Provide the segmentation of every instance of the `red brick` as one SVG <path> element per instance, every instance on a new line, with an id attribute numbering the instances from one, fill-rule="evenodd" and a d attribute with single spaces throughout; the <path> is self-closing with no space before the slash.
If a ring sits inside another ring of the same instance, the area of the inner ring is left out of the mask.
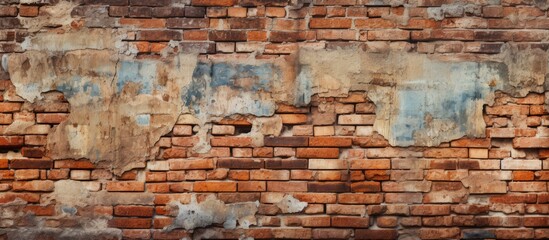
<path id="1" fill-rule="evenodd" d="M 355 239 L 397 239 L 398 235 L 398 231 L 390 229 L 378 230 L 359 229 L 355 229 Z"/>
<path id="2" fill-rule="evenodd" d="M 491 142 L 490 139 L 477 139 L 467 138 L 463 138 L 461 139 L 455 140 L 450 143 L 451 145 L 451 147 L 461 147 L 480 148 L 488 148 L 491 146 Z"/>
<path id="3" fill-rule="evenodd" d="M 42 158 L 45 154 L 45 149 L 40 147 L 24 147 L 22 148 L 21 149 L 21 153 L 24 157 L 33 158 Z"/>
<path id="4" fill-rule="evenodd" d="M 310 28 L 314 29 L 317 28 L 332 28 L 330 29 L 336 28 L 334 29 L 341 28 L 350 28 L 352 24 L 352 20 L 351 19 L 341 18 L 312 18 L 310 21 Z"/>
<path id="5" fill-rule="evenodd" d="M 250 178 L 253 180 L 289 180 L 289 171 L 287 170 L 271 170 L 263 169 L 261 170 L 252 170 L 250 173 Z"/>
<path id="6" fill-rule="evenodd" d="M 259 148 L 254 148 L 252 152 L 252 156 L 255 157 L 261 157 L 268 158 L 273 157 L 273 148 L 271 147 L 263 147 Z"/>
<path id="7" fill-rule="evenodd" d="M 313 239 L 348 239 L 351 237 L 352 231 L 348 229 L 333 229 L 327 228 L 329 229 L 320 228 L 316 228 L 318 229 L 313 229 L 312 233 L 313 235 Z"/>
<path id="8" fill-rule="evenodd" d="M 19 15 L 23 17 L 34 17 L 38 16 L 39 10 L 38 6 L 34 6 L 22 5 L 19 8 Z"/>
<path id="9" fill-rule="evenodd" d="M 12 169 L 33 168 L 47 169 L 52 168 L 53 164 L 53 161 L 49 160 L 28 159 L 14 159 L 16 160 L 11 160 L 10 164 L 10 168 Z"/>
<path id="10" fill-rule="evenodd" d="M 308 160 L 306 159 L 266 159 L 265 162 L 265 168 L 272 169 L 307 169 L 308 167 Z"/>
<path id="11" fill-rule="evenodd" d="M 361 217 L 341 216 L 335 216 L 333 217 L 332 218 L 332 226 L 334 227 L 355 228 L 368 228 L 369 226 L 369 218 L 367 217 Z"/>
<path id="12" fill-rule="evenodd" d="M 338 193 L 345 192 L 349 192 L 350 188 L 350 187 L 347 183 L 343 182 L 309 182 L 308 185 L 308 191 L 311 192 L 333 192 Z"/>
<path id="13" fill-rule="evenodd" d="M 450 205 L 420 205 L 416 206 L 412 206 L 410 207 L 410 211 L 411 215 L 428 216 L 445 215 L 449 215 L 450 213 Z"/>
<path id="14" fill-rule="evenodd" d="M 36 116 L 36 122 L 39 123 L 58 124 L 66 120 L 69 116 L 69 114 L 67 113 L 37 113 Z"/>
<path id="15" fill-rule="evenodd" d="M 24 143 L 24 137 L 22 136 L 1 136 L 0 139 L 0 148 L 4 148 L 19 147 L 23 145 Z"/>
<path id="16" fill-rule="evenodd" d="M 34 205 L 28 205 L 24 207 L 23 211 L 26 212 L 31 212 L 36 216 L 54 216 L 55 214 L 55 205 L 40 206 Z"/>
<path id="17" fill-rule="evenodd" d="M 10 6 L 0 6 L 0 17 L 13 17 L 17 16 L 18 10 L 16 7 Z"/>
<path id="18" fill-rule="evenodd" d="M 530 181 L 534 180 L 534 172 L 532 171 L 513 171 L 513 180 L 516 181 Z"/>
<path id="19" fill-rule="evenodd" d="M 95 165 L 89 161 L 83 160 L 59 160 L 54 162 L 54 167 L 56 168 L 60 168 L 79 169 L 94 169 L 95 167 Z"/>
<path id="20" fill-rule="evenodd" d="M 431 158 L 467 158 L 468 156 L 468 149 L 466 148 L 430 148 L 424 151 L 424 157 Z"/>
<path id="21" fill-rule="evenodd" d="M 49 179 L 53 180 L 68 179 L 69 177 L 70 170 L 68 169 L 51 169 L 53 170 L 48 170 L 47 177 Z"/>
<path id="22" fill-rule="evenodd" d="M 355 22 L 355 27 L 361 29 L 368 29 L 387 28 L 392 28 L 396 25 L 392 21 L 380 18 L 370 18 L 368 19 L 356 19 Z"/>
<path id="23" fill-rule="evenodd" d="M 15 171 L 11 170 L 0 170 L 0 180 L 11 180 L 15 179 Z"/>
<path id="24" fill-rule="evenodd" d="M 125 205 L 119 205 L 114 207 L 114 214 L 117 216 L 138 217 L 152 217 L 154 211 L 153 207 L 149 206 L 145 206 Z"/>
<path id="25" fill-rule="evenodd" d="M 250 137 L 214 137 L 210 139 L 211 146 L 224 147 L 249 147 L 253 146 L 253 139 Z"/>
<path id="26" fill-rule="evenodd" d="M 235 158 L 237 159 L 218 159 L 217 162 L 217 167 L 220 168 L 241 169 L 256 169 L 263 168 L 264 164 L 264 161 L 260 159 Z"/>
<path id="27" fill-rule="evenodd" d="M 212 181 L 208 182 L 195 182 L 193 188 L 194 191 L 199 192 L 235 192 L 237 189 L 237 183 L 235 182 L 219 182 Z"/>
<path id="28" fill-rule="evenodd" d="M 491 203 L 515 204 L 520 203 L 535 203 L 537 198 L 538 197 L 534 194 L 524 194 L 517 193 L 513 194 L 508 194 L 496 196 L 493 196 L 489 199 Z"/>
<path id="29" fill-rule="evenodd" d="M 351 184 L 351 191 L 354 192 L 379 192 L 381 189 L 381 184 L 378 182 L 356 182 Z"/>
<path id="30" fill-rule="evenodd" d="M 296 157 L 301 158 L 338 158 L 339 156 L 339 149 L 337 148 L 297 148 Z"/>
<path id="31" fill-rule="evenodd" d="M 144 31 L 140 31 L 137 37 L 137 40 L 152 41 L 164 41 L 177 40 L 181 40 L 181 33 L 177 31 L 165 30 L 146 30 Z"/>
<path id="32" fill-rule="evenodd" d="M 12 187 L 14 192 L 15 191 L 27 191 L 46 192 L 50 192 L 54 190 L 54 182 L 49 180 L 32 180 L 34 181 L 17 182 L 19 181 L 13 182 L 13 183 Z"/>
<path id="33" fill-rule="evenodd" d="M 213 169 L 215 168 L 215 164 L 213 160 L 214 159 L 172 159 L 174 160 L 169 160 L 170 171 L 171 170 L 187 170 L 206 169 Z"/>
<path id="34" fill-rule="evenodd" d="M 390 159 L 357 159 L 353 160 L 350 160 L 350 169 L 390 169 L 391 164 Z"/>
<path id="35" fill-rule="evenodd" d="M 383 199 L 383 195 L 381 194 L 371 194 L 351 193 L 344 193 L 338 195 L 338 203 L 345 204 L 372 204 L 381 203 Z"/>
<path id="36" fill-rule="evenodd" d="M 409 31 L 401 30 L 392 29 L 388 30 L 376 30 L 368 31 L 367 34 L 367 40 L 373 41 L 386 40 L 384 41 L 391 40 L 395 41 L 398 40 L 406 40 L 410 39 L 410 33 Z"/>
<path id="37" fill-rule="evenodd" d="M 184 29 L 196 29 L 207 28 L 209 24 L 209 23 L 208 19 L 200 18 L 171 18 L 166 20 L 165 24 L 167 28 Z"/>
<path id="38" fill-rule="evenodd" d="M 141 28 L 164 28 L 167 22 L 163 19 L 152 19 L 132 18 L 122 18 L 119 20 L 119 24 L 124 25 L 129 25 Z"/>
<path id="39" fill-rule="evenodd" d="M 500 105 L 502 106 L 498 106 L 488 107 L 486 108 L 486 112 L 487 114 L 504 116 L 521 115 L 527 115 L 529 112 L 529 108 L 528 106 L 520 105 Z"/>
<path id="40" fill-rule="evenodd" d="M 39 203 L 40 201 L 40 195 L 35 193 L 15 193 L 10 192 L 6 193 L 0 193 L 0 203 L 4 204 L 5 203 L 13 202 L 17 199 L 21 199 L 29 203 Z"/>
<path id="41" fill-rule="evenodd" d="M 458 228 L 421 228 L 419 231 L 419 235 L 421 239 L 446 239 L 459 238 L 460 236 L 460 229 Z"/>
<path id="42" fill-rule="evenodd" d="M 192 0 L 191 5 L 196 6 L 201 6 L 214 7 L 216 6 L 227 7 L 235 5 L 237 2 L 237 0 Z"/>
<path id="43" fill-rule="evenodd" d="M 519 138 L 514 138 L 513 141 L 513 146 L 516 148 L 549 148 L 549 137 L 521 137 Z"/>
<path id="44" fill-rule="evenodd" d="M 311 137 L 313 138 L 309 138 L 309 146 L 314 147 L 350 147 L 352 144 L 352 140 L 351 138 L 331 137 Z"/>
<path id="45" fill-rule="evenodd" d="M 247 39 L 247 32 L 245 31 L 225 30 L 213 30 L 209 32 L 209 39 L 212 41 L 224 42 L 225 41 L 246 41 Z"/>
<path id="46" fill-rule="evenodd" d="M 7 169 L 8 167 L 8 162 L 10 162 L 6 159 L 0 159 L 0 169 Z"/>
<path id="47" fill-rule="evenodd" d="M 285 124 L 306 124 L 308 120 L 308 116 L 305 114 L 279 114 L 278 117 L 279 115 L 282 119 L 282 123 Z"/>
<path id="48" fill-rule="evenodd" d="M 0 102 L 0 112 L 4 113 L 9 112 L 19 112 L 21 108 L 21 103 L 13 102 Z"/>
<path id="49" fill-rule="evenodd" d="M 15 171 L 15 179 L 18 180 L 32 180 L 39 179 L 40 175 L 40 171 L 37 169 L 21 169 Z"/>
<path id="50" fill-rule="evenodd" d="M 264 140 L 264 144 L 265 146 L 274 147 L 304 147 L 308 146 L 309 142 L 309 141 L 308 137 L 265 137 Z"/>
<path id="51" fill-rule="evenodd" d="M 114 218 L 110 220 L 109 221 L 108 225 L 111 227 L 117 228 L 134 229 L 147 229 L 151 227 L 151 219 L 143 218 Z"/>
<path id="52" fill-rule="evenodd" d="M 106 186 L 106 190 L 110 192 L 140 192 L 144 191 L 144 182 L 128 181 L 122 181 L 120 182 L 107 182 Z"/>
<path id="53" fill-rule="evenodd" d="M 500 229 L 496 229 L 496 238 L 499 239 L 533 239 L 534 237 L 534 229 L 526 228 L 518 228 L 512 229 L 514 228 L 509 228 L 505 229 L 501 228 Z"/>
<path id="54" fill-rule="evenodd" d="M 266 191 L 266 183 L 263 181 L 246 181 L 244 182 L 238 182 L 238 186 L 237 187 L 239 192 L 259 192 Z"/>
<path id="55" fill-rule="evenodd" d="M 307 183 L 305 182 L 267 182 L 267 191 L 270 192 L 307 192 Z"/>

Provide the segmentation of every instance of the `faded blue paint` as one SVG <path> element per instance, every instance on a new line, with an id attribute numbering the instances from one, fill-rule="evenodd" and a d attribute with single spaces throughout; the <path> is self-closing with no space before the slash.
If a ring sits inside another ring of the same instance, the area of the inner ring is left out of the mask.
<path id="1" fill-rule="evenodd" d="M 262 100 L 260 96 L 261 92 L 269 92 L 274 82 L 279 80 L 275 78 L 280 75 L 280 70 L 271 64 L 252 65 L 246 64 L 235 64 L 223 62 L 210 64 L 205 62 L 199 62 L 193 72 L 193 77 L 189 85 L 182 93 L 181 98 L 185 105 L 192 109 L 196 113 L 203 111 L 209 111 L 209 108 L 221 104 L 214 101 L 226 101 L 231 103 L 231 109 L 227 109 L 227 114 L 252 114 L 258 116 L 268 116 L 273 114 L 275 104 L 273 100 Z M 238 96 L 234 96 L 230 99 L 216 99 L 210 98 L 220 91 L 220 87 L 229 87 L 239 92 Z M 207 107 L 201 106 L 201 103 L 205 103 Z M 207 100 L 206 96 L 211 96 Z"/>
<path id="2" fill-rule="evenodd" d="M 294 104 L 296 106 L 306 106 L 310 103 L 312 94 L 312 82 L 311 71 L 310 67 L 306 65 L 301 65 L 299 73 L 296 79 L 295 95 Z"/>
<path id="3" fill-rule="evenodd" d="M 465 229 L 463 230 L 462 231 L 463 235 L 463 239 L 494 239 L 497 237 L 496 236 L 493 230 L 472 229 Z"/>
<path id="4" fill-rule="evenodd" d="M 149 61 L 122 61 L 118 70 L 117 74 L 118 78 L 116 83 L 118 92 L 121 92 L 127 83 L 136 83 L 140 85 L 139 94 L 151 94 L 154 86 L 156 86 L 157 71 L 157 67 L 155 62 Z"/>
<path id="5" fill-rule="evenodd" d="M 83 89 L 84 92 L 89 92 L 92 97 L 94 97 L 99 96 L 101 92 L 99 86 L 97 84 L 89 82 L 88 82 L 84 84 Z"/>
<path id="6" fill-rule="evenodd" d="M 141 126 L 149 126 L 150 124 L 150 114 L 138 114 L 135 119 L 137 124 Z"/>
<path id="7" fill-rule="evenodd" d="M 185 106 L 191 107 L 196 113 L 200 113 L 200 108 L 199 104 L 202 100 L 211 75 L 211 65 L 203 62 L 199 62 L 195 68 L 193 72 L 191 83 L 189 84 L 188 88 L 183 90 L 182 93 L 181 98 Z"/>
<path id="8" fill-rule="evenodd" d="M 254 65 L 242 64 L 232 64 L 222 62 L 224 63 L 216 63 L 212 66 L 210 87 L 215 88 L 221 86 L 227 86 L 239 89 L 256 91 L 261 90 L 270 91 L 275 72 L 271 64 Z M 246 89 L 236 83 L 240 79 L 251 79 L 253 82 L 250 89 Z"/>
<path id="9" fill-rule="evenodd" d="M 428 61 L 423 65 L 422 74 L 419 78 L 403 80 L 396 88 L 396 93 L 399 100 L 396 118 L 391 123 L 391 127 L 392 135 L 396 145 L 403 146 L 413 145 L 415 142 L 414 135 L 417 131 L 428 130 L 430 126 L 427 126 L 425 119 L 431 117 L 436 120 L 455 123 L 458 131 L 464 134 L 472 126 L 468 126 L 469 115 L 476 100 L 484 99 L 492 90 L 489 84 L 490 79 L 481 78 L 480 75 L 481 70 L 492 66 L 488 63 L 462 62 L 458 63 Z"/>
<path id="10" fill-rule="evenodd" d="M 92 82 L 84 82 L 82 78 L 78 76 L 73 76 L 68 82 L 64 82 L 61 84 L 57 85 L 56 90 L 57 90 L 64 93 L 65 97 L 70 98 L 80 93 L 83 93 L 88 94 L 91 96 L 100 96 L 101 92 L 99 86 L 96 84 Z"/>

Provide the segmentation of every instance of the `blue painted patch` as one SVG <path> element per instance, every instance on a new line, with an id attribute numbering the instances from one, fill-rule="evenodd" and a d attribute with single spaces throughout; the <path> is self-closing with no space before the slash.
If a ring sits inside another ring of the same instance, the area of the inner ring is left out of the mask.
<path id="1" fill-rule="evenodd" d="M 493 231 L 478 229 L 462 229 L 463 239 L 495 239 L 496 237 L 495 233 Z"/>
<path id="2" fill-rule="evenodd" d="M 310 103 L 312 94 L 312 82 L 311 70 L 309 66 L 302 65 L 301 67 L 300 65 L 300 70 L 296 80 L 295 95 L 294 105 L 299 107 L 302 106 L 306 106 Z"/>
<path id="3" fill-rule="evenodd" d="M 185 105 L 192 108 L 196 113 L 200 113 L 200 109 L 199 104 L 203 97 L 210 78 L 211 78 L 211 65 L 203 62 L 199 62 L 195 68 L 193 72 L 191 83 L 190 83 L 188 88 L 182 92 L 181 98 Z"/>
<path id="4" fill-rule="evenodd" d="M 100 95 L 100 89 L 98 85 L 94 83 L 93 83 L 88 82 L 84 84 L 83 89 L 84 92 L 89 92 L 91 96 L 95 97 Z"/>
<path id="5" fill-rule="evenodd" d="M 393 138 L 398 146 L 406 146 L 414 144 L 414 134 L 419 130 L 425 130 L 429 128 L 426 124 L 425 118 L 433 117 L 433 119 L 455 123 L 457 128 L 460 132 L 465 134 L 467 130 L 471 128 L 468 124 L 468 120 L 475 105 L 475 101 L 486 97 L 491 88 L 488 83 L 489 79 L 480 79 L 480 74 L 481 64 L 473 62 L 462 62 L 458 63 L 442 62 L 427 62 L 423 67 L 423 75 L 416 79 L 403 80 L 397 87 L 397 94 L 399 102 L 396 117 L 391 124 Z"/>
<path id="6" fill-rule="evenodd" d="M 200 103 L 205 102 L 205 96 L 213 96 L 218 91 L 220 87 L 229 87 L 236 90 L 241 93 L 241 96 L 234 96 L 231 100 L 235 100 L 245 95 L 256 95 L 259 100 L 259 91 L 269 92 L 274 81 L 277 81 L 276 76 L 280 76 L 280 71 L 271 64 L 254 65 L 244 64 L 233 64 L 224 62 L 211 64 L 203 62 L 199 62 L 193 72 L 193 78 L 190 84 L 182 93 L 181 98 L 185 105 L 193 109 L 196 114 L 209 109 L 201 109 Z M 234 110 L 236 110 L 235 114 L 253 114 L 259 116 L 263 116 L 272 115 L 273 107 L 273 102 L 267 101 L 254 100 L 254 102 L 246 101 L 246 106 L 235 106 Z M 215 105 L 215 99 L 209 99 L 208 105 Z M 229 101 L 229 99 L 218 99 L 221 101 L 225 100 Z"/>
<path id="7" fill-rule="evenodd" d="M 215 88 L 221 86 L 227 86 L 240 89 L 256 91 L 260 90 L 269 91 L 271 88 L 271 84 L 275 73 L 271 64 L 253 65 L 242 64 L 216 63 L 212 66 L 210 87 Z M 240 79 L 252 80 L 252 83 L 249 90 L 246 87 L 240 86 L 236 83 Z"/>
<path id="8" fill-rule="evenodd" d="M 141 114 L 136 116 L 136 123 L 141 126 L 149 126 L 150 124 L 150 114 Z"/>
<path id="9" fill-rule="evenodd" d="M 137 92 L 140 94 L 151 94 L 156 82 L 156 77 L 157 67 L 154 62 L 146 61 L 122 61 L 117 71 L 117 77 L 118 75 L 117 84 L 117 91 L 121 92 L 127 83 L 136 83 L 140 85 L 140 90 Z"/>
<path id="10" fill-rule="evenodd" d="M 99 86 L 97 84 L 90 82 L 83 82 L 82 78 L 78 76 L 74 76 L 67 82 L 65 82 L 59 85 L 57 85 L 56 90 L 63 92 L 66 97 L 70 98 L 74 96 L 79 93 L 89 94 L 91 96 L 99 96 L 101 93 Z"/>

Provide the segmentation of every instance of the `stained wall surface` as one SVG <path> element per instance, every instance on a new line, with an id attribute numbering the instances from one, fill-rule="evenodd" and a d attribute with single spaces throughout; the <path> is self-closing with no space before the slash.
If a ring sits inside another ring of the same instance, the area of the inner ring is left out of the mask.
<path id="1" fill-rule="evenodd" d="M 0 0 L 0 239 L 544 239 L 549 238 L 549 32 L 549 1 L 539 0 L 149 0 Z"/>

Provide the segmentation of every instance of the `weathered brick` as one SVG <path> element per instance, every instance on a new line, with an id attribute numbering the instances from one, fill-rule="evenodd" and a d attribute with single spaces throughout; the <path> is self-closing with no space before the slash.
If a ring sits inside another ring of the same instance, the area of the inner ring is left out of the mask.
<path id="1" fill-rule="evenodd" d="M 152 41 L 163 41 L 178 40 L 182 40 L 182 36 L 180 32 L 176 31 L 166 30 L 147 30 L 143 31 L 140 31 L 137 36 L 137 40 Z"/>
<path id="2" fill-rule="evenodd" d="M 237 189 L 237 183 L 235 182 L 220 182 L 211 181 L 207 182 L 195 182 L 193 188 L 194 191 L 199 192 L 235 192 Z"/>
<path id="3" fill-rule="evenodd" d="M 20 181 L 13 182 L 12 189 L 14 191 L 22 191 L 43 192 L 50 192 L 54 190 L 54 182 L 49 180 L 35 180 L 31 181 L 19 182 Z"/>
<path id="4" fill-rule="evenodd" d="M 468 156 L 468 149 L 466 148 L 430 148 L 424 151 L 424 157 L 433 158 L 467 158 Z"/>
<path id="5" fill-rule="evenodd" d="M 549 148 L 549 137 L 521 137 L 519 138 L 514 138 L 513 141 L 513 146 L 516 148 Z"/>
<path id="6" fill-rule="evenodd" d="M 308 137 L 265 137 L 264 140 L 264 144 L 265 146 L 276 147 L 305 147 L 309 145 L 309 141 Z"/>
<path id="7" fill-rule="evenodd" d="M 368 228 L 369 226 L 369 218 L 367 217 L 362 217 L 342 216 L 335 216 L 331 218 L 332 222 L 332 226 L 335 227 L 339 227 L 364 228 Z"/>
<path id="8" fill-rule="evenodd" d="M 352 20 L 351 19 L 341 18 L 312 18 L 309 24 L 311 29 L 312 28 L 341 28 L 350 28 L 352 24 Z"/>
<path id="9" fill-rule="evenodd" d="M 297 148 L 296 156 L 299 158 L 338 158 L 339 156 L 339 149 L 337 148 Z"/>
<path id="10" fill-rule="evenodd" d="M 152 217 L 154 212 L 154 211 L 153 207 L 149 206 L 124 205 L 119 205 L 114 207 L 114 215 L 118 216 L 137 217 Z"/>
<path id="11" fill-rule="evenodd" d="M 53 162 L 52 160 L 48 160 L 28 159 L 16 159 L 10 161 L 10 168 L 13 169 L 27 169 L 25 168 L 34 169 L 49 169 L 53 167 Z"/>
<path id="12" fill-rule="evenodd" d="M 275 182 L 269 181 L 271 182 L 267 182 L 267 191 L 272 192 L 307 192 L 307 182 Z"/>
<path id="13" fill-rule="evenodd" d="M 237 2 L 237 0 L 192 0 L 191 4 L 194 6 L 205 6 L 209 7 L 216 6 L 224 6 L 226 7 L 235 5 Z"/>

